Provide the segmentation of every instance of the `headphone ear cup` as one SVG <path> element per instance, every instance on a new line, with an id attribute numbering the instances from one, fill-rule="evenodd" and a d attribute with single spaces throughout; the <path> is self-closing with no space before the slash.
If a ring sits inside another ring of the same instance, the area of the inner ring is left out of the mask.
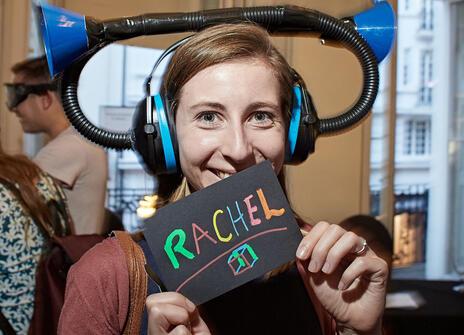
<path id="1" fill-rule="evenodd" d="M 147 172 L 153 175 L 157 174 L 160 165 L 158 162 L 158 155 L 155 149 L 156 144 L 155 143 L 158 136 L 159 130 L 156 123 L 153 120 L 152 101 L 151 97 L 144 97 L 137 105 L 132 120 L 132 142 L 134 151 L 136 152 L 140 162 L 144 167 Z"/>
<path id="2" fill-rule="evenodd" d="M 171 111 L 171 107 L 170 99 L 166 97 L 163 98 L 164 108 L 166 112 L 166 117 L 168 125 L 172 147 L 174 153 L 174 157 L 176 162 L 176 172 L 180 172 L 181 171 L 180 166 L 179 154 L 177 136 L 175 126 L 175 122 L 174 115 Z"/>
<path id="3" fill-rule="evenodd" d="M 301 163 L 307 159 L 310 153 L 314 152 L 316 134 L 314 130 L 317 122 L 317 115 L 310 96 L 303 84 L 297 82 L 293 88 L 291 115 L 288 132 L 288 137 L 285 164 L 294 165 Z"/>
<path id="4" fill-rule="evenodd" d="M 157 117 L 162 150 L 163 152 L 164 164 L 165 168 L 163 173 L 173 174 L 178 172 L 178 156 L 177 141 L 176 139 L 174 125 L 169 115 L 169 108 L 165 104 L 165 100 L 159 93 L 153 97 L 154 105 Z"/>
<path id="5" fill-rule="evenodd" d="M 175 173 L 179 170 L 177 165 L 178 159 L 177 141 L 175 139 L 174 126 L 164 111 L 169 110 L 164 107 L 163 99 L 160 97 L 147 96 L 137 104 L 133 119 L 132 135 L 133 139 L 133 148 L 138 155 L 139 159 L 149 174 L 155 175 L 171 173 Z"/>

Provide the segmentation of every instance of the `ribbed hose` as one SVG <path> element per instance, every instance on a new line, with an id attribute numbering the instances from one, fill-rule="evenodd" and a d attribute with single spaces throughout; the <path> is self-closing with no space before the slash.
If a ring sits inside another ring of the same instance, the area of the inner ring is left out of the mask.
<path id="1" fill-rule="evenodd" d="M 289 7 L 272 7 L 236 8 L 221 10 L 212 10 L 186 14 L 146 15 L 97 23 L 87 22 L 89 30 L 94 32 L 91 44 L 93 48 L 91 52 L 65 71 L 62 96 L 63 104 L 66 114 L 72 124 L 80 133 L 93 142 L 106 147 L 119 150 L 132 148 L 131 138 L 132 134 L 131 130 L 125 133 L 108 131 L 97 127 L 88 120 L 80 109 L 77 96 L 77 91 L 79 76 L 87 61 L 107 43 L 142 35 L 148 35 L 201 30 L 207 26 L 222 23 L 231 23 L 241 21 L 252 21 L 264 27 L 270 31 L 287 32 L 320 32 L 324 38 L 329 38 L 346 44 L 357 57 L 362 67 L 364 83 L 361 94 L 356 104 L 349 110 L 341 115 L 327 119 L 321 119 L 316 126 L 315 135 L 328 135 L 352 127 L 368 114 L 375 100 L 378 90 L 379 81 L 378 66 L 376 58 L 366 41 L 349 25 L 330 16 L 317 12 L 291 6 Z"/>
<path id="2" fill-rule="evenodd" d="M 241 21 L 239 22 L 248 21 L 256 23 L 266 28 L 271 27 L 277 27 L 281 24 L 285 11 L 284 7 L 268 7 L 233 8 L 217 10 L 218 14 L 217 16 L 214 15 L 214 11 L 202 11 L 188 14 L 186 18 L 189 23 L 189 27 L 191 31 L 197 31 L 206 27 L 206 26 L 221 23 L 231 23 Z M 230 18 L 226 19 L 224 17 L 225 14 L 230 16 Z"/>
<path id="3" fill-rule="evenodd" d="M 355 31 L 339 21 L 331 17 L 321 14 L 320 19 L 321 31 L 327 36 L 348 44 L 353 48 L 352 50 L 359 59 L 363 72 L 363 81 L 364 83 L 360 97 L 355 105 L 349 110 L 341 115 L 332 118 L 324 119 L 320 119 L 319 128 L 319 135 L 328 135 L 352 127 L 367 115 L 372 107 L 378 92 L 379 81 L 378 64 L 374 54 L 363 38 Z"/>
<path id="4" fill-rule="evenodd" d="M 99 128 L 90 122 L 80 108 L 78 100 L 78 83 L 79 77 L 86 63 L 97 50 L 91 54 L 87 55 L 76 63 L 68 70 L 66 70 L 62 80 L 62 93 L 61 93 L 64 110 L 67 117 L 76 130 L 85 137 L 96 144 L 109 148 L 119 150 L 132 149 L 131 132 L 129 131 L 124 133 L 120 132 L 109 131 Z"/>

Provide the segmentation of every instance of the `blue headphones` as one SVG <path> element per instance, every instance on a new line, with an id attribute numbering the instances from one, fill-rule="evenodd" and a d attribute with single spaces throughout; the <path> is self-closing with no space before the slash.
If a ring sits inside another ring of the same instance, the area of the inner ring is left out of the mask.
<path id="1" fill-rule="evenodd" d="M 133 120 L 132 135 L 134 139 L 134 148 L 140 156 L 147 170 L 154 175 L 163 174 L 174 174 L 180 172 L 178 146 L 173 117 L 170 108 L 169 99 L 159 94 L 152 95 L 150 86 L 153 74 L 164 59 L 190 38 L 188 37 L 177 42 L 163 52 L 153 67 L 151 74 L 145 81 L 146 95 L 137 105 Z M 304 82 L 299 74 L 293 69 L 294 82 L 290 123 L 289 121 L 285 163 L 293 165 L 303 162 L 313 152 L 317 135 L 317 125 L 318 121 L 317 114 Z"/>

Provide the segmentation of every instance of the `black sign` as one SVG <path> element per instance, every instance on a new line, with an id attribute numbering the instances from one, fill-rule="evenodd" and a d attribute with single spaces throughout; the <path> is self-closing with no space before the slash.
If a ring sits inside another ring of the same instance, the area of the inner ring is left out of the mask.
<path id="1" fill-rule="evenodd" d="M 295 258 L 295 253 L 302 237 L 294 216 L 270 163 L 266 161 L 218 182 L 179 201 L 162 208 L 151 218 L 147 220 L 145 236 L 155 259 L 159 276 L 168 290 L 180 292 L 198 305 L 256 278 Z"/>

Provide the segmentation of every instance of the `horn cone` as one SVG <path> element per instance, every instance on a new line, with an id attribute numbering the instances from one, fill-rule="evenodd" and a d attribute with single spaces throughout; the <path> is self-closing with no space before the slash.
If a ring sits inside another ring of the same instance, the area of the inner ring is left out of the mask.
<path id="1" fill-rule="evenodd" d="M 369 45 L 373 50 L 379 63 L 387 56 L 392 46 L 395 34 L 396 28 L 395 18 L 393 9 L 389 3 L 384 1 L 378 3 L 372 8 L 356 15 L 352 17 L 352 21 L 355 23 L 357 31 L 365 38 Z"/>
<path id="2" fill-rule="evenodd" d="M 61 72 L 88 50 L 88 41 L 85 23 L 85 17 L 79 14 L 65 10 L 61 8 L 44 3 L 37 6 L 37 11 L 39 16 L 40 28 L 50 73 L 52 77 Z"/>

